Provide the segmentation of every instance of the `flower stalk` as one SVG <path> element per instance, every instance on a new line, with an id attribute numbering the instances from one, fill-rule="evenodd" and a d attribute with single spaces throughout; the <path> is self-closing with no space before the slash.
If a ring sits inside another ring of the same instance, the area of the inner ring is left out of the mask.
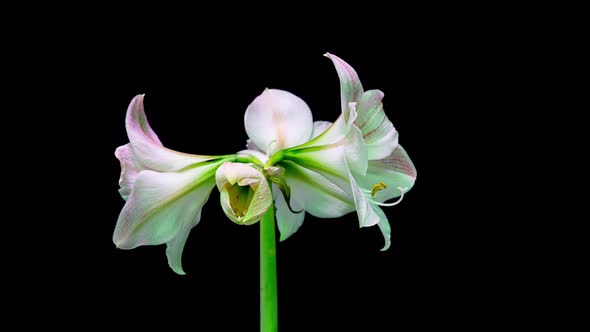
<path id="1" fill-rule="evenodd" d="M 263 217 L 260 224 L 260 332 L 278 332 L 277 290 L 276 255 L 275 221 L 274 218 L 274 205 L 273 203 Z"/>

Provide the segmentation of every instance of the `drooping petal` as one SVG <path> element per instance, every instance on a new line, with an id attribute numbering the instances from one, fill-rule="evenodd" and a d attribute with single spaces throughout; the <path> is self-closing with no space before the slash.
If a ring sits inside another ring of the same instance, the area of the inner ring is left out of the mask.
<path id="1" fill-rule="evenodd" d="M 145 114 L 143 105 L 144 95 L 137 95 L 131 102 L 128 108 L 126 118 L 126 128 L 132 152 L 132 156 L 135 160 L 135 163 L 142 166 L 143 168 L 162 172 L 177 171 L 189 165 L 216 158 L 213 156 L 204 156 L 187 154 L 168 149 L 164 147 L 152 129 L 148 122 Z"/>
<path id="2" fill-rule="evenodd" d="M 391 242 L 391 227 L 387 218 L 387 217 L 383 211 L 380 207 L 374 204 L 371 204 L 371 206 L 379 218 L 379 221 L 377 225 L 378 225 L 381 231 L 384 238 L 384 246 L 381 250 L 381 251 L 385 251 L 390 248 Z"/>
<path id="3" fill-rule="evenodd" d="M 113 241 L 119 248 L 130 249 L 143 245 L 155 245 L 170 242 L 182 232 L 198 222 L 197 218 L 200 210 L 207 200 L 215 182 L 214 174 L 216 169 L 224 160 L 208 163 L 186 170 L 177 172 L 161 173 L 149 170 L 145 170 L 139 173 L 129 197 L 119 216 L 113 236 Z"/>
<path id="4" fill-rule="evenodd" d="M 272 203 L 272 196 L 268 182 L 261 172 L 250 165 L 241 163 L 226 162 L 216 171 L 216 180 L 217 186 L 220 192 L 220 201 L 224 212 L 228 218 L 238 224 L 249 225 L 259 221 L 266 212 Z"/>
<path id="5" fill-rule="evenodd" d="M 306 103 L 300 98 L 287 91 L 272 89 L 265 89 L 263 93 L 254 99 L 254 101 L 247 108 L 244 119 L 246 131 L 252 143 L 260 150 L 271 154 L 276 151 L 298 145 L 308 141 L 311 136 L 313 126 L 312 115 L 310 110 Z"/>
<path id="6" fill-rule="evenodd" d="M 285 161 L 280 164 L 285 168 L 285 175 L 287 184 L 291 187 L 292 196 L 291 201 L 315 217 L 324 218 L 334 218 L 342 216 L 355 210 L 354 203 L 351 194 L 346 192 L 342 188 L 330 181 L 325 177 L 309 169 L 291 161 Z"/>
<path id="7" fill-rule="evenodd" d="M 374 199 L 381 202 L 401 196 L 401 190 L 397 188 L 406 188 L 405 192 L 409 191 L 413 186 L 416 180 L 417 175 L 417 171 L 408 155 L 401 145 L 399 145 L 390 155 L 383 159 L 369 161 L 369 164 L 366 176 L 354 176 L 361 187 L 366 190 L 370 190 L 376 184 L 382 182 L 388 187 L 376 192 Z"/>
<path id="8" fill-rule="evenodd" d="M 305 210 L 298 213 L 293 213 L 289 208 L 282 193 L 278 187 L 274 184 L 273 189 L 273 193 L 276 211 L 276 218 L 280 234 L 280 241 L 284 241 L 297 231 L 303 223 L 305 216 Z M 292 197 L 290 202 L 292 209 L 299 211 L 303 209 Z"/>
<path id="9" fill-rule="evenodd" d="M 327 52 L 324 56 L 325 56 L 331 59 L 337 71 L 341 87 L 341 104 L 342 110 L 347 109 L 349 102 L 358 102 L 363 92 L 363 88 L 356 72 L 353 68 L 340 58 Z"/>
<path id="10" fill-rule="evenodd" d="M 312 139 L 318 136 L 328 129 L 332 124 L 332 122 L 324 121 L 315 121 L 313 124 L 313 128 L 312 135 L 310 139 Z"/>
<path id="11" fill-rule="evenodd" d="M 398 134 L 393 125 L 384 112 L 382 100 L 384 95 L 380 90 L 369 90 L 363 94 L 356 108 L 357 114 L 355 125 L 361 130 L 364 141 L 367 147 L 368 159 L 373 160 L 384 158 L 391 154 L 398 144 Z"/>
<path id="12" fill-rule="evenodd" d="M 166 254 L 170 268 L 176 273 L 182 275 L 186 274 L 182 267 L 182 255 L 185 244 L 191 229 L 199 223 L 202 209 L 199 209 L 193 224 L 183 224 L 176 237 L 171 240 L 167 243 Z"/>
<path id="13" fill-rule="evenodd" d="M 354 177 L 350 171 L 349 174 L 349 179 L 352 192 L 359 221 L 359 227 L 369 227 L 374 225 L 379 222 L 379 216 L 375 212 L 369 202 L 366 195 L 358 185 Z"/>

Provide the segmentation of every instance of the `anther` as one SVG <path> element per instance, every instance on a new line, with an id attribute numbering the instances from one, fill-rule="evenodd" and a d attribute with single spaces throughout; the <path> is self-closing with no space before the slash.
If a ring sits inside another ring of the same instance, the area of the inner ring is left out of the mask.
<path id="1" fill-rule="evenodd" d="M 380 191 L 387 188 L 387 186 L 384 182 L 380 182 L 376 184 L 372 187 L 371 194 L 371 196 L 374 197 L 378 191 Z"/>

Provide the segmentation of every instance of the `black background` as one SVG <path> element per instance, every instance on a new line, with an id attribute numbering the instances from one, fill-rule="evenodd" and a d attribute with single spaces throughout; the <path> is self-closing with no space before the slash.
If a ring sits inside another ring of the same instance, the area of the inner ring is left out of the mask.
<path id="1" fill-rule="evenodd" d="M 356 214 L 326 221 L 307 215 L 303 227 L 288 240 L 278 244 L 279 319 L 281 331 L 318 331 L 348 329 L 363 331 L 390 330 L 405 322 L 417 327 L 429 324 L 464 324 L 467 318 L 479 317 L 487 310 L 482 306 L 500 284 L 483 245 L 489 223 L 482 218 L 491 211 L 475 209 L 481 197 L 471 186 L 482 187 L 486 180 L 467 165 L 478 164 L 477 148 L 458 147 L 484 122 L 473 114 L 474 106 L 486 114 L 492 107 L 489 97 L 481 98 L 481 79 L 496 69 L 488 60 L 492 51 L 479 42 L 486 32 L 469 32 L 448 22 L 419 20 L 412 23 L 384 26 L 353 35 L 344 34 L 341 26 L 328 26 L 320 33 L 286 32 L 260 27 L 245 31 L 234 29 L 227 33 L 194 26 L 148 28 L 141 26 L 125 31 L 95 29 L 81 38 L 69 36 L 63 53 L 48 59 L 50 76 L 63 78 L 70 83 L 53 96 L 57 110 L 51 117 L 62 124 L 56 134 L 64 139 L 60 157 L 67 161 L 66 180 L 57 186 L 65 192 L 54 209 L 62 212 L 59 226 L 42 224 L 39 232 L 56 231 L 64 238 L 33 253 L 33 262 L 46 276 L 40 284 L 41 303 L 52 305 L 54 298 L 63 298 L 66 303 L 56 321 L 64 322 L 69 315 L 105 326 L 149 327 L 158 323 L 186 325 L 196 331 L 240 330 L 257 332 L 259 302 L 258 225 L 243 227 L 230 222 L 220 209 L 218 192 L 214 190 L 202 213 L 201 223 L 190 233 L 182 258 L 186 276 L 175 275 L 166 264 L 165 246 L 143 247 L 128 251 L 116 249 L 110 238 L 124 202 L 117 192 L 120 167 L 113 151 L 127 142 L 124 124 L 126 107 L 134 95 L 146 93 L 145 108 L 150 124 L 166 147 L 187 153 L 224 154 L 243 150 L 247 138 L 243 125 L 243 114 L 249 103 L 267 87 L 288 90 L 308 102 L 315 120 L 335 120 L 340 112 L 339 81 L 331 61 L 322 56 L 326 51 L 339 56 L 357 70 L 365 89 L 380 89 L 385 93 L 384 110 L 400 133 L 400 141 L 418 169 L 418 181 L 400 205 L 385 210 L 392 227 L 392 246 L 384 253 L 381 233 L 377 227 L 359 229 Z"/>

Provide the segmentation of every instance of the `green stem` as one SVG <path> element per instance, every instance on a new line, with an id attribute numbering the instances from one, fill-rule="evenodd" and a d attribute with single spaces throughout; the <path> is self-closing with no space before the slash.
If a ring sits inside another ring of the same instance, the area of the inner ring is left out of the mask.
<path id="1" fill-rule="evenodd" d="M 276 247 L 274 213 L 274 205 L 273 203 L 261 220 L 260 229 L 260 322 L 261 332 L 278 332 L 277 298 L 277 286 L 276 263 Z"/>

